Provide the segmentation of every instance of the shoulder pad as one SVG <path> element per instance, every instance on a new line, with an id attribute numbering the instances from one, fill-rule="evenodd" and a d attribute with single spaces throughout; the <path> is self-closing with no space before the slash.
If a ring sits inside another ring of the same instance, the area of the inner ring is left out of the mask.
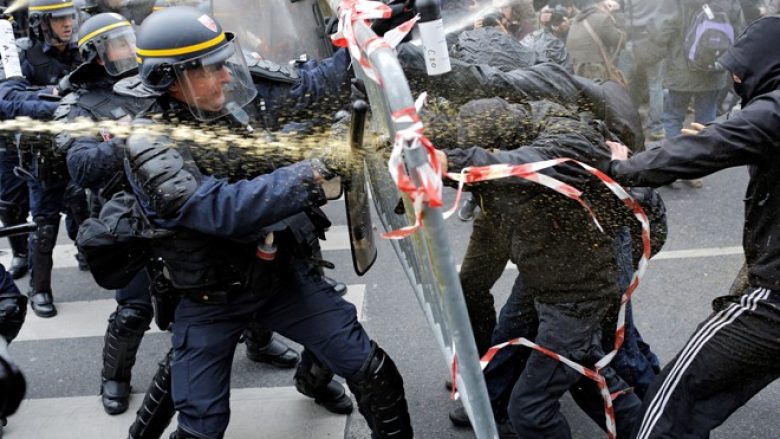
<path id="1" fill-rule="evenodd" d="M 169 138 L 163 136 L 153 137 L 143 134 L 132 134 L 126 141 L 126 154 L 133 176 L 139 184 L 144 194 L 148 197 L 155 212 L 163 218 L 174 216 L 178 210 L 195 192 L 201 180 L 201 174 L 189 156 L 185 157 L 180 151 L 174 148 Z"/>
<path id="2" fill-rule="evenodd" d="M 140 77 L 136 75 L 121 80 L 114 84 L 113 90 L 117 95 L 139 98 L 155 98 L 162 95 L 164 93 L 153 90 L 147 87 L 141 82 Z"/>
<path id="3" fill-rule="evenodd" d="M 293 67 L 280 65 L 267 60 L 256 60 L 249 67 L 250 72 L 255 79 L 270 80 L 270 81 L 293 84 L 297 82 L 300 78 L 297 70 Z"/>

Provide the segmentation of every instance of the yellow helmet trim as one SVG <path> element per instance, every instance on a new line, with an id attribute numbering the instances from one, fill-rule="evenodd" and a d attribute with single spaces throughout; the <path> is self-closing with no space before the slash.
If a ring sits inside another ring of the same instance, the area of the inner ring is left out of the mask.
<path id="1" fill-rule="evenodd" d="M 29 10 L 34 11 L 44 11 L 62 9 L 70 7 L 73 7 L 73 2 L 65 2 L 58 4 L 54 5 L 36 6 L 31 6 L 30 5 Z"/>
<path id="2" fill-rule="evenodd" d="M 78 46 L 80 47 L 84 44 L 89 40 L 99 35 L 115 28 L 127 26 L 131 26 L 131 23 L 128 21 L 122 21 L 109 25 L 105 26 L 96 30 L 85 36 L 78 41 Z"/>
<path id="3" fill-rule="evenodd" d="M 183 47 L 171 49 L 145 49 L 137 48 L 137 54 L 141 57 L 165 57 L 183 55 L 197 52 L 216 46 L 227 38 L 224 32 L 212 39 L 201 43 Z"/>

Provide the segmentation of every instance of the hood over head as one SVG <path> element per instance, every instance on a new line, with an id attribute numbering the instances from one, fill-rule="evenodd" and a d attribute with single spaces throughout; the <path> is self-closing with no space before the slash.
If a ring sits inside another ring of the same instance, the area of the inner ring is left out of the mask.
<path id="1" fill-rule="evenodd" d="M 719 60 L 726 69 L 740 78 L 742 84 L 735 84 L 735 90 L 742 100 L 743 106 L 756 97 L 766 93 L 780 88 L 780 43 L 780 16 L 776 15 L 757 20 L 747 27 L 734 44 Z"/>

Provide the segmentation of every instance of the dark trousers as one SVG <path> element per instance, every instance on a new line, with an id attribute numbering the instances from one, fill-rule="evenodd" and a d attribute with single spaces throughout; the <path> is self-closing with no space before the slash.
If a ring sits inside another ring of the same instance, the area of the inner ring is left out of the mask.
<path id="1" fill-rule="evenodd" d="M 655 379 L 659 365 L 658 359 L 643 340 L 633 323 L 633 313 L 629 301 L 626 312 L 626 327 L 625 338 L 621 348 L 611 364 L 613 370 L 627 385 L 632 386 L 637 397 L 642 398 L 650 385 Z M 484 374 L 494 414 L 499 422 L 508 418 L 507 408 L 512 390 L 526 366 L 530 353 L 530 349 L 520 346 L 508 346 L 498 352 L 486 368 Z M 493 334 L 492 344 L 498 344 L 519 337 L 535 340 L 538 332 L 539 320 L 532 297 L 524 289 L 522 278 L 518 275 L 509 298 L 500 311 L 497 325 Z M 627 289 L 633 274 L 630 233 L 625 229 L 619 232 L 616 242 L 618 273 L 618 284 L 621 292 Z M 584 382 L 583 386 L 578 385 L 572 392 L 578 405 L 593 419 L 603 426 L 604 411 L 600 396 L 589 383 Z M 609 307 L 602 324 L 602 347 L 607 352 L 614 344 L 614 337 L 617 314 L 616 304 Z"/>
<path id="2" fill-rule="evenodd" d="M 570 427 L 561 412 L 559 400 L 567 391 L 571 391 L 573 397 L 601 427 L 605 428 L 605 415 L 597 384 L 568 366 L 533 349 L 529 355 L 526 364 L 513 388 L 508 407 L 509 419 L 518 436 L 524 438 L 565 439 L 571 437 Z M 540 345 L 587 367 L 591 367 L 603 356 L 601 326 L 609 306 L 605 301 L 589 301 L 581 303 L 563 303 L 551 304 L 535 302 L 534 306 L 539 319 L 538 333 L 535 341 Z M 630 393 L 621 396 L 613 401 L 618 433 L 618 438 L 628 438 L 638 415 L 641 403 L 636 395 Z M 611 393 L 618 392 L 629 387 L 614 371 L 610 365 L 601 370 Z"/>
<path id="3" fill-rule="evenodd" d="M 643 416 L 636 439 L 663 438 L 688 439 L 709 438 L 710 431 L 720 425 L 736 410 L 780 375 L 780 292 L 761 288 L 752 288 L 742 295 L 733 297 L 731 303 L 714 313 L 699 326 L 677 357 L 665 367 L 660 377 L 650 389 L 643 406 Z"/>
<path id="4" fill-rule="evenodd" d="M 480 356 L 484 355 L 492 345 L 492 336 L 496 323 L 496 315 L 493 295 L 489 292 L 493 286 L 503 274 L 507 262 L 510 258 L 511 250 L 511 231 L 508 224 L 495 215 L 486 214 L 481 211 L 476 214 L 466 253 L 464 257 L 459 275 L 478 352 Z"/>
<path id="5" fill-rule="evenodd" d="M 144 269 L 134 276 L 130 283 L 124 287 L 116 290 L 115 295 L 115 299 L 118 305 L 123 306 L 130 305 L 147 310 L 151 313 L 152 309 L 150 286 L 150 280 L 148 272 Z"/>
<path id="6" fill-rule="evenodd" d="M 184 298 L 177 308 L 173 333 L 172 389 L 175 407 L 179 412 L 179 426 L 207 438 L 222 438 L 229 422 L 230 412 L 229 403 L 231 366 L 236 345 L 243 331 L 254 320 L 303 345 L 336 374 L 348 379 L 358 372 L 371 353 L 370 339 L 358 321 L 355 307 L 338 295 L 328 283 L 323 280 L 316 270 L 300 262 L 294 262 L 293 275 L 273 285 L 274 294 L 266 298 L 259 298 L 248 292 L 240 294 L 227 304 L 201 304 Z"/>

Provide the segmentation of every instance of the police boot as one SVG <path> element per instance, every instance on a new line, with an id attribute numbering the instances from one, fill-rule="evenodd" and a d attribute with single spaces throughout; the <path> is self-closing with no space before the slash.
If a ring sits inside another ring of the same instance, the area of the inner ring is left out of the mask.
<path id="1" fill-rule="evenodd" d="M 12 252 L 12 260 L 10 265 L 7 270 L 13 279 L 18 279 L 22 277 L 27 273 L 29 268 L 28 261 L 29 252 L 28 239 L 26 235 L 8 237 Z M 26 212 L 22 213 L 20 208 L 4 201 L 0 200 L 0 220 L 5 227 L 25 223 Z"/>
<path id="2" fill-rule="evenodd" d="M 32 271 L 30 281 L 30 290 L 28 294 L 32 310 L 40 317 L 45 318 L 56 316 L 57 310 L 53 303 L 53 298 L 51 288 L 51 277 L 53 265 L 53 258 L 52 253 L 56 241 L 59 223 L 52 224 L 44 223 L 38 223 L 38 228 L 32 235 L 30 248 L 31 252 Z"/>
<path id="3" fill-rule="evenodd" d="M 260 327 L 253 323 L 244 331 L 243 335 L 246 346 L 246 355 L 251 361 L 271 364 L 278 368 L 292 368 L 296 366 L 300 358 L 298 353 L 283 342 L 275 339 L 272 332 Z"/>
<path id="4" fill-rule="evenodd" d="M 172 348 L 160 363 L 157 371 L 147 391 L 142 404 L 136 414 L 136 418 L 129 430 L 129 439 L 159 439 L 171 421 L 175 413 L 174 405 L 171 393 L 171 385 L 170 364 L 173 353 Z"/>
<path id="5" fill-rule="evenodd" d="M 109 414 L 113 415 L 125 412 L 128 406 L 130 391 L 131 371 L 136 359 L 136 354 L 144 333 L 149 327 L 152 317 L 152 313 L 142 308 L 120 305 L 115 312 L 111 314 L 105 336 L 103 355 L 103 363 L 101 393 L 104 410 Z"/>
<path id="6" fill-rule="evenodd" d="M 302 394 L 314 399 L 315 403 L 321 405 L 329 411 L 336 414 L 350 414 L 353 410 L 353 405 L 351 400 L 340 383 L 333 380 L 334 373 L 319 361 L 310 351 L 304 350 L 294 378 L 295 387 Z"/>
<path id="7" fill-rule="evenodd" d="M 359 411 L 365 418 L 372 432 L 372 439 L 409 439 L 413 437 L 413 433 L 403 386 L 403 380 L 393 360 L 373 341 L 370 355 L 359 371 L 346 382 L 356 398 Z"/>
<path id="8" fill-rule="evenodd" d="M 327 276 L 322 276 L 324 281 L 330 285 L 338 295 L 343 296 L 347 293 L 347 285 Z"/>

